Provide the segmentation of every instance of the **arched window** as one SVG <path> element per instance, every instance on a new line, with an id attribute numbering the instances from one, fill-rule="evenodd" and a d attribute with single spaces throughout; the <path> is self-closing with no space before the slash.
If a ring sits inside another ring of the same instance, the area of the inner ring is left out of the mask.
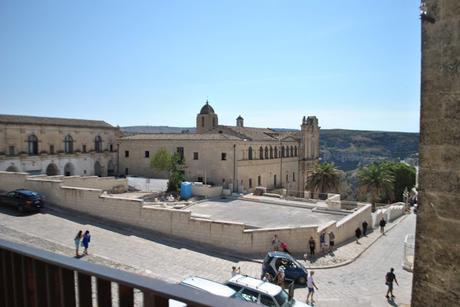
<path id="1" fill-rule="evenodd" d="M 298 155 L 297 150 L 297 146 L 295 146 L 294 149 L 294 156 L 297 156 Z"/>
<path id="2" fill-rule="evenodd" d="M 37 155 L 38 153 L 38 138 L 33 134 L 28 136 L 28 154 L 31 155 Z"/>
<path id="3" fill-rule="evenodd" d="M 203 128 L 205 124 L 205 120 L 204 117 L 201 117 L 201 125 Z"/>
<path id="4" fill-rule="evenodd" d="M 289 146 L 286 146 L 285 151 L 285 156 L 288 157 L 289 157 Z"/>
<path id="5" fill-rule="evenodd" d="M 251 160 L 253 159 L 253 151 L 252 147 L 249 147 L 248 152 L 248 159 Z"/>
<path id="6" fill-rule="evenodd" d="M 71 135 L 67 135 L 64 140 L 64 149 L 65 153 L 72 153 L 73 151 L 73 137 L 72 139 Z"/>
<path id="7" fill-rule="evenodd" d="M 275 146 L 274 151 L 274 157 L 275 159 L 278 158 L 278 150 L 277 146 Z"/>
<path id="8" fill-rule="evenodd" d="M 95 141 L 95 151 L 98 152 L 102 152 L 102 138 L 100 136 L 96 136 Z"/>
<path id="9" fill-rule="evenodd" d="M 283 145 L 281 148 L 281 156 L 282 158 L 285 157 L 285 148 Z"/>
<path id="10" fill-rule="evenodd" d="M 265 159 L 268 159 L 269 157 L 269 152 L 268 147 L 265 147 Z"/>
<path id="11" fill-rule="evenodd" d="M 273 159 L 273 148 L 274 147 L 270 146 L 270 159 Z"/>
<path id="12" fill-rule="evenodd" d="M 293 145 L 292 147 L 291 145 L 290 150 L 290 156 L 293 157 L 294 155 Z"/>
<path id="13" fill-rule="evenodd" d="M 263 148 L 262 145 L 259 149 L 259 159 L 263 159 Z"/>

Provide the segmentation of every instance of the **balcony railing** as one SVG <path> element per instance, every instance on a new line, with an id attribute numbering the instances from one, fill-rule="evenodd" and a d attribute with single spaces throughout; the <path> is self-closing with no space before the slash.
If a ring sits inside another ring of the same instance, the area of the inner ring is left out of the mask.
<path id="1" fill-rule="evenodd" d="M 140 301 L 136 301 L 136 305 L 158 307 L 169 306 L 169 300 L 173 299 L 185 303 L 189 306 L 255 306 L 255 305 L 233 299 L 216 296 L 195 289 L 150 278 L 143 276 L 98 265 L 56 254 L 28 246 L 0 240 L 0 306 L 63 306 L 67 307 L 80 306 L 93 306 L 93 302 L 101 307 L 110 306 L 118 299 L 118 306 L 135 306 L 134 289 L 138 289 L 142 294 Z M 112 284 L 118 284 L 118 296 L 112 293 Z"/>

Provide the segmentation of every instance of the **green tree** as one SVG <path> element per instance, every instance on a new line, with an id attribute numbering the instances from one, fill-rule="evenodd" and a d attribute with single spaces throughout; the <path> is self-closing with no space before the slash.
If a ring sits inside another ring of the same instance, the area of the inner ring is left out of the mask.
<path id="1" fill-rule="evenodd" d="M 384 167 L 391 171 L 394 177 L 393 194 L 391 201 L 403 201 L 403 193 L 406 186 L 409 192 L 415 185 L 416 175 L 416 170 L 414 166 L 409 165 L 405 163 L 393 162 L 385 162 Z"/>
<path id="2" fill-rule="evenodd" d="M 320 193 L 337 192 L 339 188 L 342 175 L 342 173 L 337 169 L 333 163 L 322 163 L 318 164 L 312 174 L 308 177 L 307 188 Z"/>
<path id="3" fill-rule="evenodd" d="M 180 183 L 185 180 L 183 171 L 184 165 L 184 161 L 178 153 L 170 154 L 165 148 L 161 148 L 153 156 L 150 161 L 150 167 L 159 173 L 164 172 L 168 172 L 169 177 L 168 180 L 168 191 L 178 191 Z"/>
<path id="4" fill-rule="evenodd" d="M 384 202 L 390 199 L 393 196 L 394 182 L 395 179 L 391 170 L 386 167 L 384 163 L 373 163 L 369 165 L 360 169 L 357 174 L 360 188 L 366 195 L 373 205 L 373 209 L 375 209 L 375 203 L 379 201 Z"/>

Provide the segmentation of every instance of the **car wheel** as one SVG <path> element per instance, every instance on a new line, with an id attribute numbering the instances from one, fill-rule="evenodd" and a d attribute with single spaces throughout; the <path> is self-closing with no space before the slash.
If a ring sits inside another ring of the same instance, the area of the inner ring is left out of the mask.
<path id="1" fill-rule="evenodd" d="M 306 281 L 305 277 L 300 277 L 297 279 L 297 283 L 303 285 L 307 282 Z"/>

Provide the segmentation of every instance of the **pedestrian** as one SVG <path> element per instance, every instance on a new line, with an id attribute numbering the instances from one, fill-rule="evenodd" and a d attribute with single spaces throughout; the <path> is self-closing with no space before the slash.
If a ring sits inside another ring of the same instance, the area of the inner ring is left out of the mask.
<path id="1" fill-rule="evenodd" d="M 313 257 L 315 254 L 315 247 L 316 243 L 312 236 L 311 236 L 309 240 L 310 255 Z"/>
<path id="2" fill-rule="evenodd" d="M 88 252 L 87 252 L 91 238 L 90 233 L 88 230 L 86 230 L 83 236 L 82 243 L 83 248 L 84 246 L 84 254 L 87 255 L 88 255 Z"/>
<path id="3" fill-rule="evenodd" d="M 266 282 L 271 282 L 269 283 L 273 282 L 273 279 L 271 274 L 267 272 L 266 271 L 265 275 L 264 275 L 262 280 Z"/>
<path id="4" fill-rule="evenodd" d="M 359 243 L 359 239 L 361 236 L 361 230 L 358 226 L 357 229 L 355 231 L 356 243 L 360 244 Z"/>
<path id="5" fill-rule="evenodd" d="M 387 273 L 385 279 L 385 283 L 388 287 L 388 289 L 385 297 L 388 299 L 390 293 L 392 299 L 396 297 L 393 295 L 393 280 L 399 287 L 396 277 L 394 273 L 394 268 L 392 268 L 391 267 L 390 272 Z"/>
<path id="6" fill-rule="evenodd" d="M 280 239 L 279 241 L 278 237 L 276 233 L 273 237 L 272 242 L 272 250 L 275 251 L 279 251 L 281 241 L 280 243 Z"/>
<path id="7" fill-rule="evenodd" d="M 290 254 L 290 253 L 288 249 L 288 244 L 285 242 L 281 242 L 280 247 L 281 247 L 281 251 L 285 252 L 286 253 Z"/>
<path id="8" fill-rule="evenodd" d="M 240 267 L 237 268 L 236 266 L 232 266 L 231 278 L 232 277 L 236 276 L 234 275 L 240 274 Z"/>
<path id="9" fill-rule="evenodd" d="M 310 271 L 310 273 L 308 277 L 307 278 L 307 283 L 308 293 L 306 301 L 307 304 L 314 304 L 315 301 L 314 301 L 313 297 L 315 289 L 318 290 L 318 288 L 315 283 L 313 277 L 314 273 L 315 273 L 314 271 Z M 311 300 L 308 299 L 312 298 L 311 299 Z"/>
<path id="10" fill-rule="evenodd" d="M 321 252 L 323 252 L 323 254 L 326 248 L 326 233 L 324 232 L 322 232 L 320 236 L 320 244 Z"/>
<path id="11" fill-rule="evenodd" d="M 284 266 L 280 266 L 278 269 L 278 271 L 275 277 L 276 284 L 284 289 L 285 275 L 285 268 Z"/>
<path id="12" fill-rule="evenodd" d="M 335 242 L 335 236 L 333 232 L 331 232 L 333 231 L 329 232 L 329 252 L 332 252 L 334 248 Z"/>
<path id="13" fill-rule="evenodd" d="M 366 220 L 364 220 L 362 224 L 362 229 L 363 227 L 362 233 L 363 231 L 363 236 L 366 236 L 367 234 L 367 230 L 368 224 Z"/>
<path id="14" fill-rule="evenodd" d="M 386 222 L 383 216 L 382 216 L 380 221 L 379 224 L 380 228 L 380 232 L 383 234 L 385 234 L 384 230 L 386 223 Z"/>
<path id="15" fill-rule="evenodd" d="M 77 234 L 74 239 L 75 246 L 76 250 L 75 249 L 76 254 L 76 258 L 77 257 L 81 256 L 79 254 L 79 250 L 80 244 L 82 237 L 82 230 L 79 230 Z"/>

